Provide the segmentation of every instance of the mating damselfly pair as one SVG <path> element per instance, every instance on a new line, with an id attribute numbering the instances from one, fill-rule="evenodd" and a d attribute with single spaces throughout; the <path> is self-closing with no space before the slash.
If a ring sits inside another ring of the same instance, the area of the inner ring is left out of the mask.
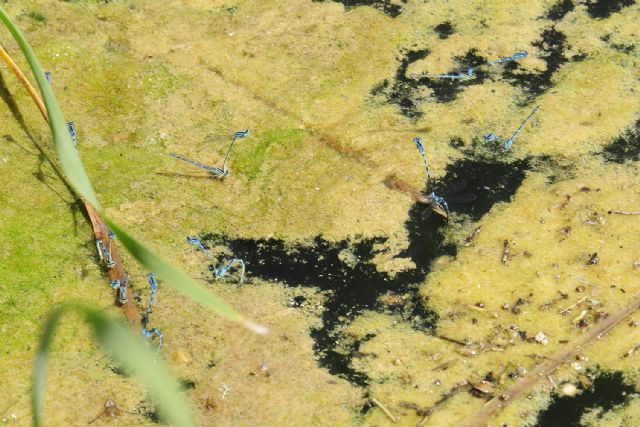
<path id="1" fill-rule="evenodd" d="M 229 172 L 226 166 L 232 147 L 236 140 L 249 136 L 249 129 L 243 131 L 239 131 L 235 133 L 227 152 L 222 168 L 212 167 L 203 164 L 192 160 L 185 157 L 179 154 L 174 153 L 170 153 L 171 156 L 178 159 L 188 163 L 192 165 L 205 170 L 212 174 L 216 178 L 223 178 L 227 176 Z"/>
<path id="2" fill-rule="evenodd" d="M 456 182 L 444 192 L 440 194 L 436 193 L 433 187 L 429 167 L 427 161 L 424 147 L 421 138 L 417 137 L 413 140 L 423 159 L 427 177 L 426 193 L 428 194 L 427 198 L 431 205 L 431 207 L 423 213 L 423 218 L 435 212 L 445 217 L 448 222 L 450 211 L 449 203 L 462 204 L 471 202 L 476 199 L 476 195 L 472 193 L 458 194 L 464 189 L 467 184 L 466 180 L 460 180 Z"/>

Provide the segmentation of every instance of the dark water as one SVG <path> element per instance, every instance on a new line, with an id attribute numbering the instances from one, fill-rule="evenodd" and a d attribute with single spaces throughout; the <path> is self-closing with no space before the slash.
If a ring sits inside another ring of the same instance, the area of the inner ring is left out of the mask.
<path id="1" fill-rule="evenodd" d="M 371 7 L 393 18 L 395 18 L 403 12 L 402 6 L 396 2 L 395 3 L 390 0 L 312 0 L 315 2 L 334 1 L 343 4 L 347 10 L 357 7 L 364 6 Z M 407 0 L 400 0 L 403 4 L 407 4 Z"/>
<path id="2" fill-rule="evenodd" d="M 580 419 L 585 412 L 590 409 L 601 409 L 603 413 L 611 409 L 615 406 L 627 403 L 630 394 L 635 392 L 635 387 L 627 384 L 623 381 L 622 373 L 618 372 L 609 373 L 607 372 L 598 372 L 590 389 L 584 390 L 579 394 L 573 397 L 560 397 L 556 396 L 549 407 L 539 415 L 537 427 L 561 427 L 580 426 Z"/>
<path id="3" fill-rule="evenodd" d="M 613 14 L 620 12 L 624 8 L 635 4 L 635 0 L 596 0 L 594 1 L 586 2 L 587 11 L 590 17 L 594 19 L 603 19 L 607 18 Z"/>
<path id="4" fill-rule="evenodd" d="M 552 79 L 554 75 L 568 59 L 565 55 L 565 50 L 567 49 L 566 36 L 561 32 L 552 27 L 543 31 L 539 40 L 533 42 L 533 46 L 537 47 L 541 53 L 538 57 L 546 63 L 546 69 L 538 72 L 525 72 L 520 69 L 517 63 L 513 62 L 508 64 L 504 67 L 503 77 L 511 84 L 525 90 L 529 95 L 534 97 L 542 94 L 553 86 Z"/>
<path id="5" fill-rule="evenodd" d="M 399 64 L 393 77 L 383 80 L 371 89 L 371 95 L 385 103 L 396 105 L 402 115 L 412 119 L 421 118 L 420 104 L 427 101 L 421 93 L 423 88 L 430 89 L 433 99 L 440 103 L 454 102 L 462 91 L 471 86 L 482 84 L 488 79 L 500 79 L 523 90 L 527 96 L 523 104 L 531 104 L 536 97 L 546 92 L 554 86 L 553 77 L 565 63 L 585 60 L 587 55 L 579 54 L 568 57 L 566 51 L 570 48 L 565 35 L 552 26 L 542 31 L 538 40 L 532 42 L 539 52 L 538 58 L 545 62 L 546 68 L 540 71 L 525 71 L 516 60 L 501 66 L 495 66 L 474 70 L 474 79 L 456 79 L 409 76 L 407 71 L 413 63 L 427 58 L 431 51 L 428 46 L 404 50 L 398 57 Z M 485 58 L 474 49 L 470 49 L 454 58 L 456 66 L 449 70 L 427 70 L 431 74 L 456 74 L 469 68 L 483 65 L 498 58 Z M 571 1 L 562 1 L 551 7 L 546 16 L 540 19 L 559 20 L 574 7 Z M 453 31 L 450 22 L 445 22 L 433 28 L 442 38 L 447 38 Z M 520 50 L 526 50 L 528 46 L 522 46 Z"/>
<path id="6" fill-rule="evenodd" d="M 347 349 L 338 350 L 341 328 L 367 310 L 387 310 L 417 329 L 430 332 L 437 321 L 437 315 L 429 308 L 428 303 L 418 292 L 418 285 L 422 283 L 430 270 L 431 261 L 444 254 L 455 255 L 457 250 L 455 245 L 443 243 L 442 231 L 447 222 L 437 214 L 425 215 L 425 205 L 416 204 L 411 207 L 405 224 L 409 237 L 409 247 L 397 256 L 411 259 L 417 267 L 399 273 L 394 277 L 376 270 L 373 259 L 378 252 L 373 246 L 388 241 L 387 236 L 355 237 L 335 242 L 316 236 L 309 241 L 301 242 L 272 239 L 255 239 L 237 238 L 214 233 L 203 233 L 199 238 L 209 246 L 227 246 L 234 257 L 243 259 L 247 268 L 247 277 L 281 282 L 291 287 L 311 287 L 326 291 L 327 297 L 322 318 L 323 326 L 311 331 L 320 365 L 328 369 L 332 374 L 342 376 L 354 384 L 363 387 L 368 383 L 367 375 L 352 368 L 351 360 L 364 341 L 371 339 L 371 335 L 347 345 Z M 444 178 L 435 185 L 437 191 L 444 190 L 453 183 L 463 180 L 467 183 L 464 191 L 475 193 L 477 198 L 473 203 L 462 205 L 451 204 L 452 215 L 465 214 L 476 221 L 487 213 L 495 203 L 509 200 L 524 179 L 529 162 L 520 160 L 465 159 L 448 166 Z M 404 296 L 407 301 L 404 305 L 391 309 L 380 304 L 377 298 L 386 294 Z M 346 264 L 340 258 L 341 251 L 349 251 L 357 262 Z M 294 297 L 293 307 L 304 304 L 304 297 Z"/>
<path id="7" fill-rule="evenodd" d="M 640 120 L 637 120 L 633 126 L 613 140 L 611 144 L 605 147 L 602 154 L 606 160 L 617 163 L 622 163 L 630 161 L 636 161 L 640 160 Z"/>
<path id="8" fill-rule="evenodd" d="M 418 107 L 423 100 L 417 95 L 422 86 L 431 89 L 434 98 L 441 103 L 448 103 L 454 101 L 460 92 L 467 87 L 484 83 L 488 73 L 481 69 L 475 71 L 475 78 L 466 80 L 425 77 L 412 77 L 407 74 L 408 68 L 415 62 L 425 58 L 431 53 L 428 48 L 414 50 L 405 51 L 399 59 L 400 64 L 396 71 L 394 78 L 384 80 L 372 89 L 371 94 L 376 98 L 382 98 L 384 102 L 396 105 L 404 116 L 414 119 L 423 116 Z M 485 64 L 487 60 L 477 55 L 476 51 L 472 49 L 461 55 L 453 57 L 457 66 L 450 70 L 429 70 L 429 73 L 438 74 L 454 74 L 467 68 Z"/>
<path id="9" fill-rule="evenodd" d="M 448 21 L 446 21 L 441 23 L 434 27 L 434 31 L 438 34 L 440 39 L 446 39 L 455 32 L 453 27 L 451 23 Z"/>
<path id="10" fill-rule="evenodd" d="M 549 9 L 545 18 L 554 21 L 559 21 L 563 19 L 568 12 L 574 10 L 575 6 L 572 0 L 561 0 L 556 3 Z"/>

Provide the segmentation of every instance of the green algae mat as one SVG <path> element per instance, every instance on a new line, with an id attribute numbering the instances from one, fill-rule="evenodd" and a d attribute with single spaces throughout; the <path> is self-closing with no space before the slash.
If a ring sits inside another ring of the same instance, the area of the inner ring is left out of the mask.
<path id="1" fill-rule="evenodd" d="M 500 2 L 407 0 L 345 1 L 288 0 L 72 1 L 35 0 L 3 2 L 53 78 L 53 88 L 67 119 L 76 122 L 79 154 L 108 215 L 243 314 L 267 326 L 271 332 L 263 338 L 219 317 L 160 282 L 149 323 L 165 335 L 161 354 L 181 383 L 200 425 L 362 425 L 471 425 L 496 403 L 511 404 L 481 425 L 541 425 L 630 426 L 640 424 L 640 314 L 635 313 L 599 334 L 604 325 L 637 300 L 640 292 L 640 184 L 638 178 L 640 155 L 640 5 L 628 0 Z M 0 67 L 0 383 L 0 421 L 9 425 L 30 425 L 30 374 L 41 330 L 49 311 L 72 299 L 121 317 L 99 261 L 89 221 L 46 158 L 55 158 L 47 127 L 30 99 L 6 68 Z M 157 408 L 135 379 L 100 351 L 78 317 L 65 317 L 53 345 L 45 403 L 45 425 L 152 425 L 158 422 Z M 249 128 L 249 136 L 235 142 L 224 181 L 170 156 L 173 152 L 209 166 L 221 166 L 234 133 Z M 593 336 L 589 344 L 576 350 L 512 401 L 513 388 L 577 342 Z M 143 268 L 124 254 L 140 315 L 145 313 L 150 294 Z M 448 220 L 401 189 L 409 187 L 444 197 L 451 212 Z M 210 271 L 235 258 L 244 260 L 247 274 L 240 285 L 236 271 L 215 281 Z M 509 138 L 537 105 L 538 110 L 506 151 L 489 134 Z M 23 69 L 27 68 L 8 32 L 0 41 Z M 422 139 L 432 181 L 427 189 L 424 165 L 413 139 Z M 206 254 L 185 240 L 197 236 L 207 249 Z M 110 398 L 119 410 L 104 408 Z"/>

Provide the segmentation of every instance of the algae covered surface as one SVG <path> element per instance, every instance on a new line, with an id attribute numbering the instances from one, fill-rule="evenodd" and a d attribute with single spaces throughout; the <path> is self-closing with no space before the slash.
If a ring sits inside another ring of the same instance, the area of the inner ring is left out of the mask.
<path id="1" fill-rule="evenodd" d="M 489 398 L 502 395 L 523 375 L 638 298 L 640 291 L 640 215 L 625 215 L 640 211 L 640 35 L 640 3 L 625 0 L 512 2 L 404 0 L 362 1 L 262 0 L 105 1 L 3 1 L 53 77 L 53 86 L 66 118 L 77 125 L 79 154 L 109 215 L 247 316 L 270 327 L 269 336 L 257 336 L 219 318 L 160 284 L 149 325 L 161 330 L 166 341 L 161 353 L 183 384 L 201 425 L 392 425 L 455 425 L 474 416 Z M 81 300 L 119 315 L 84 214 L 58 174 L 46 126 L 26 94 L 5 67 L 0 67 L 0 387 L 4 392 L 0 420 L 9 425 L 30 425 L 29 389 L 32 362 L 46 312 L 65 300 Z M 639 380 L 640 313 L 633 315 L 566 362 L 490 421 L 490 425 L 547 425 L 630 426 L 640 423 Z M 57 336 L 50 364 L 45 411 L 46 425 L 152 425 L 160 421 L 144 390 L 97 348 L 80 320 L 69 316 Z M 426 190 L 424 165 L 411 139 L 422 137 L 435 190 L 451 200 L 449 221 L 385 183 L 392 174 L 419 190 Z M 221 181 L 168 155 L 176 153 L 219 168 L 234 132 L 250 128 L 250 137 L 236 141 L 228 166 L 231 174 Z M 145 273 L 131 258 L 125 258 L 141 314 L 149 298 Z M 246 264 L 245 284 L 234 275 L 213 281 L 209 266 L 240 257 Z M 492 133 L 508 139 L 535 107 L 540 107 L 507 151 L 481 137 Z M 459 80 L 424 76 L 457 73 L 479 65 L 472 79 Z M 22 68 L 26 66 L 7 32 L 0 41 Z M 115 418 L 103 414 L 105 400 L 113 399 L 121 410 Z M 196 235 L 208 247 L 210 258 L 185 240 Z M 527 58 L 495 65 L 487 63 L 525 51 Z M 476 195 L 470 203 L 455 205 L 453 192 Z"/>

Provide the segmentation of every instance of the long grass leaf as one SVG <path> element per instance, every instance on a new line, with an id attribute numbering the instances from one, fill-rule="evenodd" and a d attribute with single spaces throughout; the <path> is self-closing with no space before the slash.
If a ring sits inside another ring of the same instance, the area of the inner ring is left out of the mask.
<path id="1" fill-rule="evenodd" d="M 92 326 L 101 345 L 113 358 L 129 371 L 133 372 L 146 387 L 149 392 L 161 418 L 176 426 L 191 426 L 195 425 L 192 418 L 187 401 L 181 392 L 177 382 L 171 377 L 165 365 L 161 359 L 155 357 L 153 352 L 146 346 L 142 344 L 140 339 L 133 335 L 128 327 L 122 321 L 115 321 L 94 310 L 85 309 L 86 320 Z"/>
<path id="2" fill-rule="evenodd" d="M 166 262 L 159 256 L 136 240 L 117 225 L 105 217 L 105 221 L 111 230 L 117 235 L 118 239 L 137 260 L 160 278 L 169 283 L 180 283 L 180 286 L 175 288 L 180 292 L 210 309 L 232 320 L 240 322 L 245 326 L 258 333 L 262 334 L 266 334 L 266 329 L 249 321 L 244 318 L 225 303 L 200 285 L 187 275 Z"/>
<path id="3" fill-rule="evenodd" d="M 67 308 L 60 308 L 53 311 L 48 317 L 40 342 L 35 361 L 31 395 L 32 399 L 32 410 L 33 422 L 36 427 L 41 426 L 42 414 L 42 410 L 44 401 L 45 381 L 49 356 L 49 351 L 56 327 L 60 318 Z"/>
<path id="4" fill-rule="evenodd" d="M 155 357 L 153 352 L 121 322 L 114 320 L 95 310 L 76 304 L 67 304 L 53 311 L 48 317 L 38 350 L 34 368 L 32 400 L 34 425 L 38 427 L 42 425 L 44 392 L 49 351 L 59 320 L 64 313 L 73 310 L 80 312 L 87 323 L 92 329 L 102 348 L 116 361 L 129 371 L 136 375 L 146 387 L 150 394 L 161 418 L 175 426 L 181 426 L 190 427 L 195 425 L 186 398 L 181 392 L 176 382 L 170 376 L 164 363 Z"/>
<path id="5" fill-rule="evenodd" d="M 9 30 L 25 55 L 34 74 L 45 103 L 47 110 L 54 143 L 63 170 L 71 185 L 78 193 L 83 198 L 98 210 L 112 229 L 120 235 L 124 245 L 143 265 L 164 279 L 166 283 L 217 313 L 232 320 L 238 321 L 246 327 L 258 333 L 265 334 L 267 329 L 246 319 L 203 287 L 130 236 L 121 228 L 104 216 L 104 212 L 99 204 L 95 193 L 82 163 L 75 150 L 61 110 L 34 52 L 20 31 L 11 20 L 5 11 L 0 5 L 0 19 Z"/>
<path id="6" fill-rule="evenodd" d="M 76 152 L 61 111 L 52 90 L 45 77 L 44 72 L 34 52 L 20 31 L 11 20 L 5 10 L 0 5 L 0 19 L 10 32 L 23 52 L 33 72 L 48 112 L 50 126 L 57 154 L 64 172 L 71 184 L 81 197 L 93 205 L 96 209 L 101 210 L 94 190 L 82 164 Z"/>

